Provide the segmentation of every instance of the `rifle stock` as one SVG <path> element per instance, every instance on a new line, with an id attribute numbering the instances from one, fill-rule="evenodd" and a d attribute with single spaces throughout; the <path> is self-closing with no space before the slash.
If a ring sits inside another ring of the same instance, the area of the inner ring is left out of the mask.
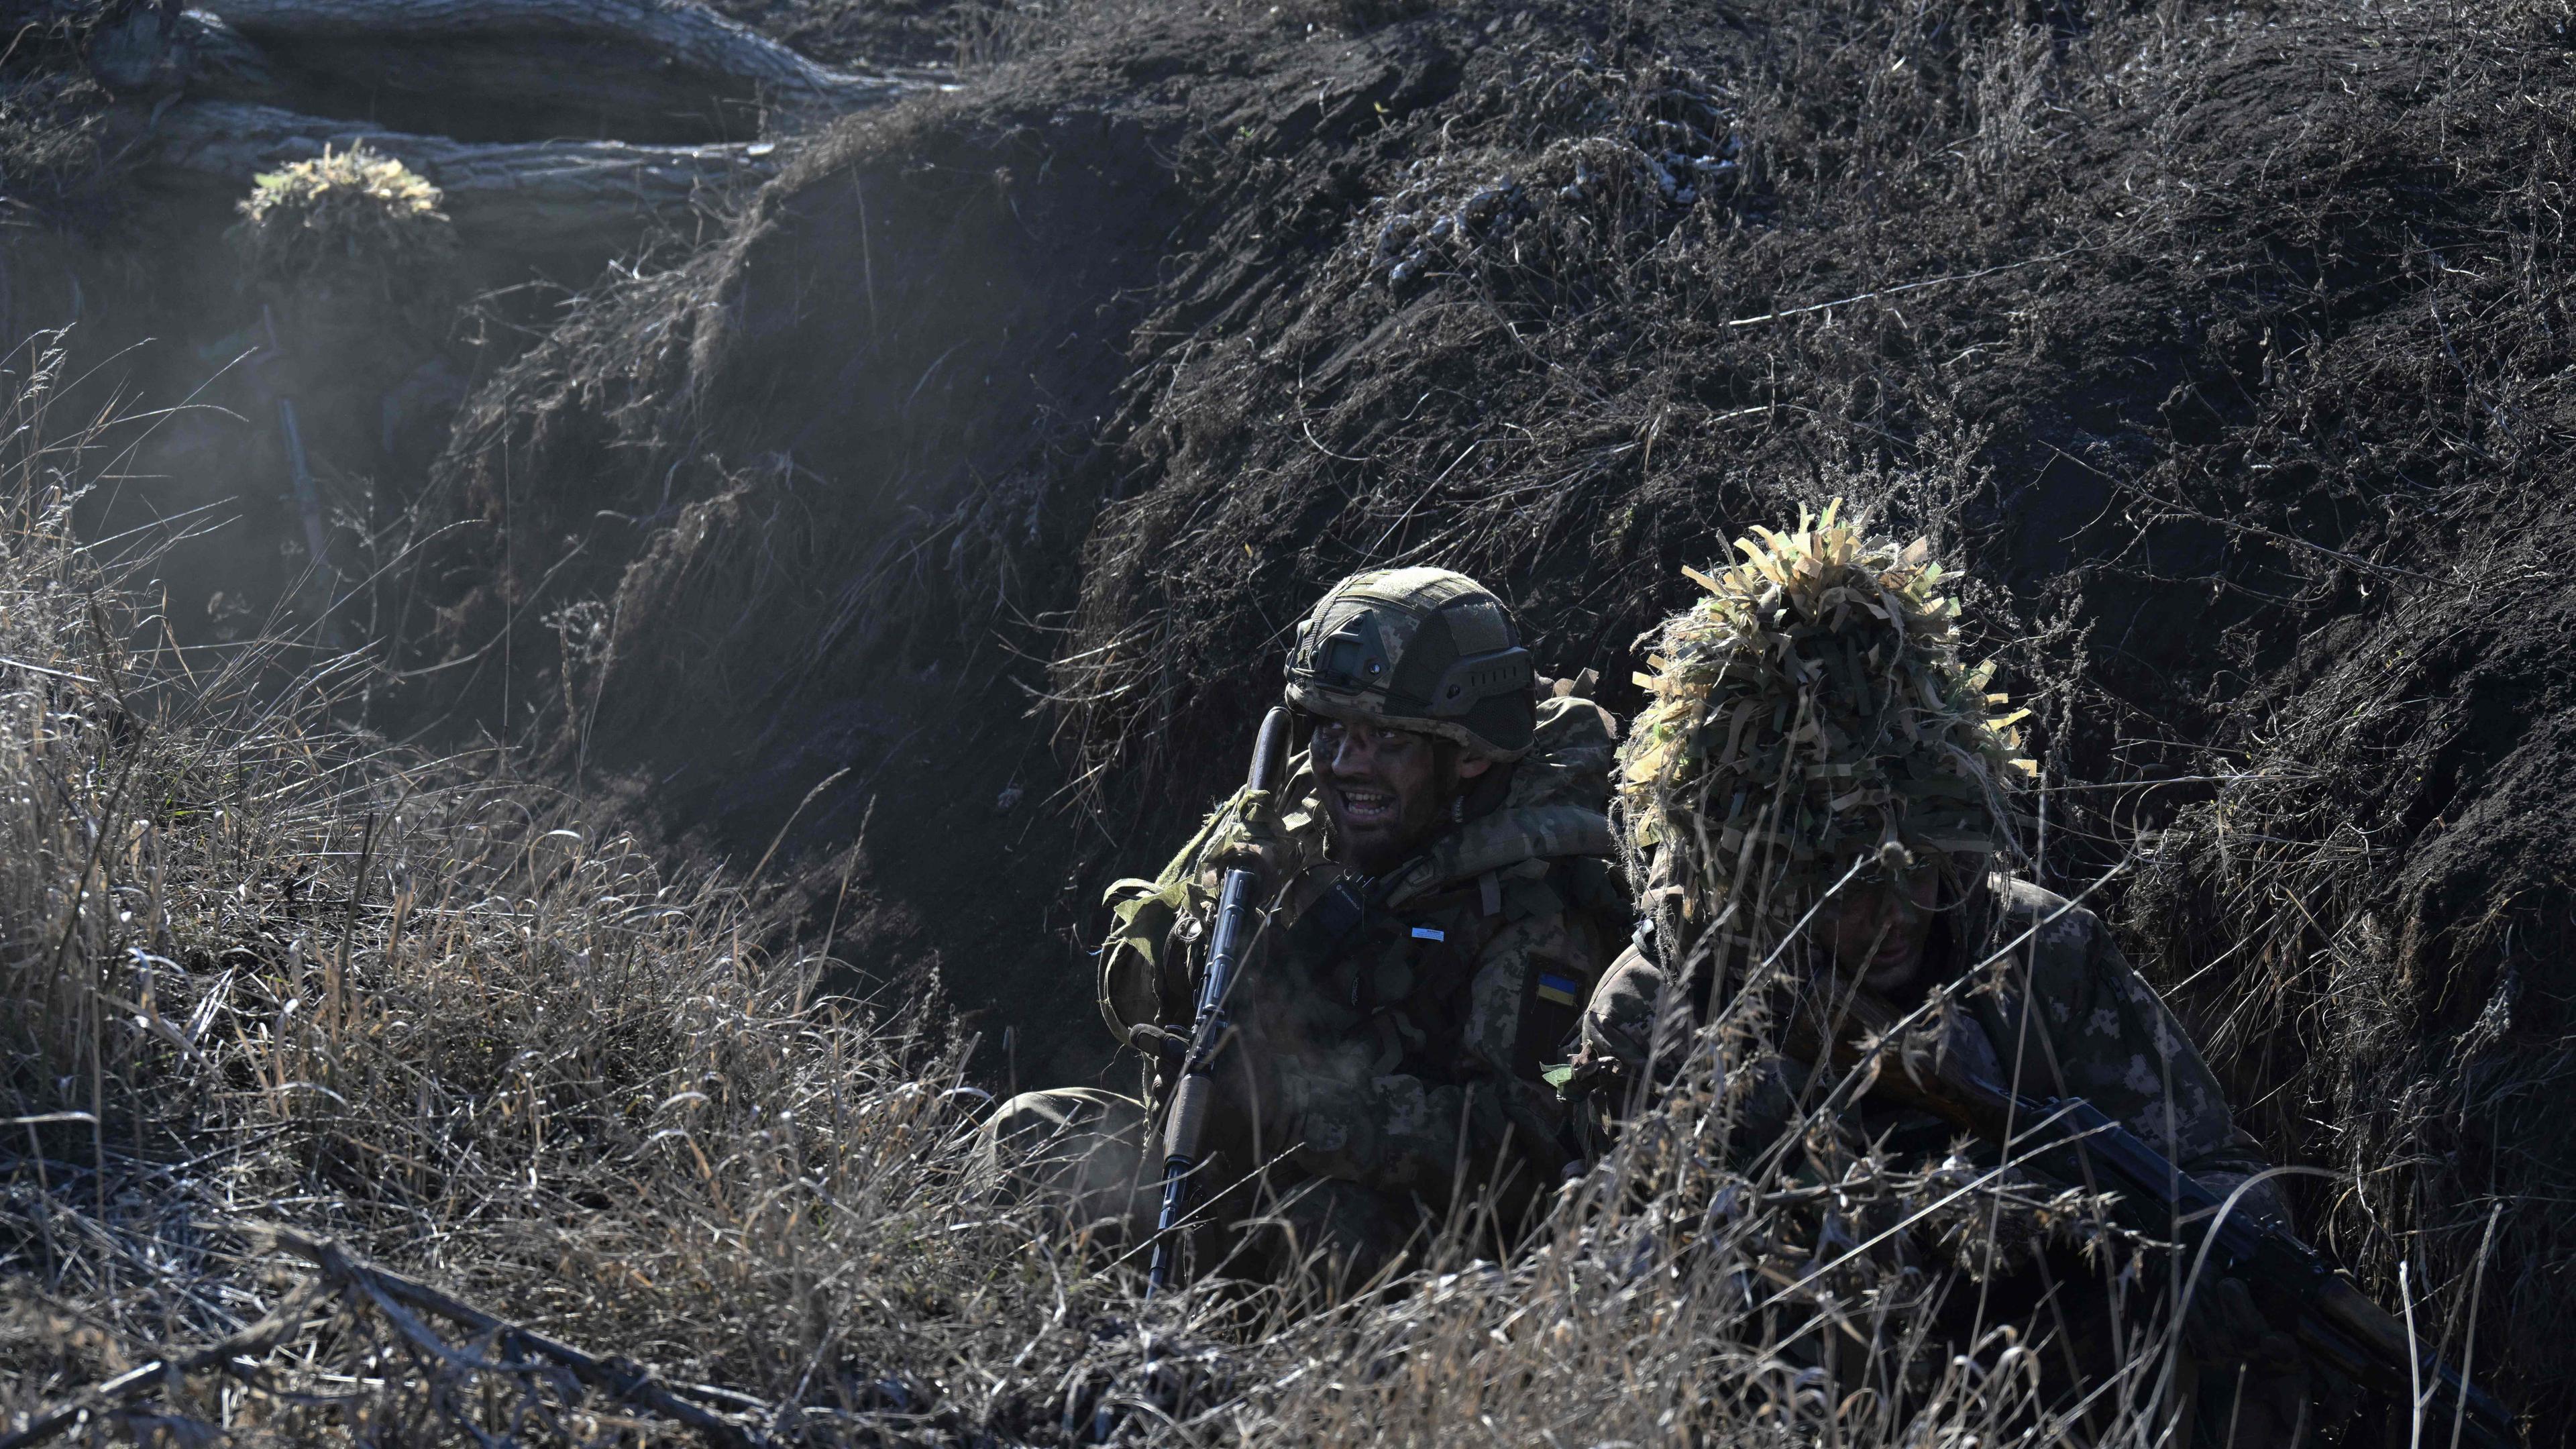
<path id="1" fill-rule="evenodd" d="M 2152 1235 L 2173 1234 L 2182 1252 L 2205 1256 L 2206 1269 L 2245 1280 L 2259 1300 L 2293 1320 L 2291 1334 L 2308 1352 L 2355 1384 L 2374 1390 L 2404 1382 L 2429 1432 L 2423 1442 L 2461 1449 L 2521 1449 L 2523 1439 L 2509 1410 L 2415 1338 L 2408 1326 L 2365 1296 L 2314 1249 L 2281 1224 L 2255 1216 L 2182 1170 L 2156 1149 L 2083 1098 L 2031 1098 L 1982 1077 L 1946 1055 L 1918 1075 L 1908 1063 L 1868 1059 L 1884 1048 L 1868 1047 L 1908 1024 L 1908 1018 L 1865 991 L 1825 974 L 1817 977 L 1817 997 L 1843 1006 L 1843 1024 L 1824 1056 L 1841 1066 L 1875 1068 L 1869 1091 L 1936 1115 L 2059 1180 L 2115 1191 L 2130 1228 Z M 1813 1003 L 1793 1008 L 1789 1047 L 1815 1058 L 1820 1025 Z"/>
<path id="2" fill-rule="evenodd" d="M 1192 1032 L 1180 1064 L 1166 1120 L 1163 1189 L 1149 1271 L 1148 1294 L 1167 1288 L 1177 1261 L 1177 1237 L 1189 1210 L 1193 1171 L 1200 1165 L 1204 1133 L 1212 1099 L 1214 1059 L 1229 1033 L 1228 1000 L 1252 930 L 1264 883 L 1255 869 L 1239 866 L 1225 872 L 1206 964 L 1201 976 Z M 1247 782 L 1251 791 L 1277 791 L 1285 776 L 1290 716 L 1284 707 L 1272 707 L 1259 728 Z"/>

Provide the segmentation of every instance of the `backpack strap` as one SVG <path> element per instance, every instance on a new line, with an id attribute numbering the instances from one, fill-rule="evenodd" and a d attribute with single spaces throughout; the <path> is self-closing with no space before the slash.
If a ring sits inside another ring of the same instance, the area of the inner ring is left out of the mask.
<path id="1" fill-rule="evenodd" d="M 1102 903 L 1111 909 L 1111 924 L 1097 955 L 1097 997 L 1104 1020 L 1119 1042 L 1155 1054 L 1164 1032 L 1177 1022 L 1186 1030 L 1194 996 L 1187 922 L 1204 922 L 1216 897 L 1206 858 L 1234 834 L 1250 793 L 1248 785 L 1221 802 L 1153 879 L 1123 878 L 1107 888 Z M 1312 782 L 1302 755 L 1291 759 L 1288 779 L 1277 794 L 1283 824 L 1310 864 L 1323 837 L 1320 814 L 1308 793 Z M 1302 867 L 1284 903 L 1292 920 L 1332 878 Z"/>
<path id="2" fill-rule="evenodd" d="M 1239 790 L 1207 815 L 1199 828 L 1153 879 L 1123 878 L 1108 886 L 1102 902 L 1111 909 L 1111 925 L 1098 953 L 1097 994 L 1104 1021 L 1120 1043 L 1153 1053 L 1168 1002 L 1187 999 L 1187 981 L 1170 979 L 1187 965 L 1170 949 L 1173 932 L 1183 918 L 1199 914 L 1207 893 L 1198 883 L 1199 861 L 1207 846 L 1239 812 L 1245 791 Z"/>

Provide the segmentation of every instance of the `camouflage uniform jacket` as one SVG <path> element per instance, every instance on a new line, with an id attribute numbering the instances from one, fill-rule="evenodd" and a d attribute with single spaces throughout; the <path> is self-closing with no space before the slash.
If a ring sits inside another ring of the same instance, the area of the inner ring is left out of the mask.
<path id="1" fill-rule="evenodd" d="M 2238 1129 L 2221 1087 L 2172 1013 L 2129 964 L 2099 916 L 2040 887 L 2006 876 L 1989 881 L 1998 909 L 1991 947 L 2022 940 L 2005 959 L 2001 992 L 1970 991 L 1950 1027 L 1952 1048 L 1968 1052 L 1984 1069 L 2029 1095 L 2084 1097 L 2206 1184 L 2223 1193 L 2267 1165 L 2252 1137 Z M 1585 1068 L 1617 1062 L 1629 1077 L 1644 1066 L 1663 973 L 1632 946 L 1613 967 L 1586 1007 Z M 1871 1135 L 1889 1134 L 1895 1146 L 1938 1150 L 1952 1129 L 1906 1113 L 1880 1113 L 1864 1124 Z M 1788 1122 L 1788 1093 L 1766 1085 L 1748 1116 L 1751 1136 L 1767 1139 Z M 1977 958 L 1955 949 L 1926 964 L 1935 982 L 1973 965 Z M 2249 1204 L 2278 1214 L 2286 1209 L 2265 1183 L 2248 1192 Z"/>
<path id="2" fill-rule="evenodd" d="M 1566 1105 L 1542 1074 L 1573 1054 L 1581 1006 L 1629 929 L 1603 806 L 1614 736 L 1608 716 L 1586 700 L 1543 700 L 1532 753 L 1465 798 L 1463 818 L 1396 869 L 1363 881 L 1324 857 L 1323 811 L 1302 759 L 1282 795 L 1289 860 L 1233 1008 L 1238 1037 L 1219 1064 L 1219 1080 L 1231 1083 L 1231 1155 L 1288 1176 L 1335 1180 L 1438 1209 L 1462 1186 L 1468 1199 L 1507 1175 L 1502 1195 L 1523 1200 L 1554 1183 L 1576 1152 Z M 1114 1033 L 1170 1066 L 1164 1047 L 1190 1031 L 1199 958 L 1211 920 L 1218 858 L 1240 801 L 1224 806 L 1158 882 L 1124 882 L 1118 929 L 1102 953 L 1101 1007 Z"/>

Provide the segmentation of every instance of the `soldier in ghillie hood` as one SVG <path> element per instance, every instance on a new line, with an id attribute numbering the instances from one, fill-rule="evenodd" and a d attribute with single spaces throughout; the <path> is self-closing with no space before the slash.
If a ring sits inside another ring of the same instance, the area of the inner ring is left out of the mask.
<path id="1" fill-rule="evenodd" d="M 1760 529 L 1737 545 L 1743 560 L 1713 576 L 1691 572 L 1702 596 L 1666 622 L 1640 682 L 1651 698 L 1621 747 L 1615 816 L 1641 916 L 1636 938 L 1589 999 L 1569 1089 L 1606 1133 L 1643 1106 L 1695 1050 L 1719 1053 L 1733 1111 L 1731 1155 L 1743 1161 L 1825 1129 L 1882 1160 L 1938 1162 L 1962 1147 L 1956 1126 L 1866 1087 L 1820 1126 L 1817 1113 L 1838 1072 L 1816 1069 L 1834 993 L 1865 992 L 1894 1014 L 1926 1009 L 1908 1053 L 1951 1057 L 2031 1098 L 2085 1098 L 2215 1191 L 2245 1187 L 2237 1210 L 2287 1219 L 2260 1155 L 2187 1035 L 2090 910 L 2015 876 L 2014 790 L 2029 770 L 2006 697 L 1989 689 L 1992 667 L 1961 660 L 1956 602 L 1928 545 L 1870 538 L 1831 507 L 1785 534 Z M 2186 1336 L 2206 1386 L 2192 1412 L 2248 1445 L 2291 1442 L 2304 1418 L 2308 1391 L 2295 1348 L 2266 1325 L 2240 1290 L 2218 1285 L 2198 1298 Z M 2120 1356 L 2106 1303 L 2071 1306 L 2084 1292 L 2080 1269 L 2044 1319 L 2105 1368 Z M 2226 1388 L 2251 1368 L 2243 1404 Z"/>
<path id="2" fill-rule="evenodd" d="M 1222 803 L 1158 877 L 1113 886 L 1114 928 L 1100 955 L 1100 1002 L 1111 1031 L 1146 1058 L 1145 1101 L 1091 1088 L 1025 1094 L 1004 1105 L 986 1126 L 993 1172 L 1054 1198 L 1072 1220 L 1134 1243 L 1153 1228 L 1160 1155 L 1153 1143 L 1193 1011 L 1222 868 L 1258 861 L 1267 907 L 1230 1008 L 1235 1028 L 1214 1062 L 1219 1095 L 1191 1244 L 1196 1270 L 1271 1277 L 1316 1258 L 1343 1284 L 1361 1282 L 1447 1226 L 1507 1234 L 1528 1220 L 1583 1152 L 1548 1070 L 1571 1055 L 1581 1004 L 1631 929 L 1604 809 L 1614 746 L 1611 719 L 1567 685 L 1542 686 L 1503 602 L 1473 580 L 1443 569 L 1412 568 L 1357 574 L 1338 583 L 1305 618 L 1289 654 L 1285 698 L 1309 740 L 1277 792 L 1242 791 Z"/>

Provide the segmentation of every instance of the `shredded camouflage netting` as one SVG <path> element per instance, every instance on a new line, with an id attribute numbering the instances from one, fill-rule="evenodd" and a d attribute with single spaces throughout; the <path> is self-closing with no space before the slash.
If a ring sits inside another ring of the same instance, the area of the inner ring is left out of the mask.
<path id="1" fill-rule="evenodd" d="M 2029 769 L 2015 725 L 2028 711 L 2000 712 L 2006 696 L 1989 691 L 1993 663 L 1969 667 L 1959 658 L 1958 601 L 1940 592 L 1946 574 L 1923 538 L 1906 545 L 1865 537 L 1835 501 L 1785 535 L 1761 528 L 1735 544 L 1744 561 L 1714 576 L 1685 570 L 1707 595 L 1667 620 L 1640 684 L 1652 698 L 1622 751 L 1619 807 L 1630 870 L 1660 914 L 1677 904 L 1682 922 L 1733 922 L 1729 941 L 1767 944 L 1855 861 L 1874 852 L 1893 866 L 1926 855 L 1950 861 L 1960 875 L 2013 848 L 2007 779 Z"/>
<path id="2" fill-rule="evenodd" d="M 291 282 L 328 267 L 356 265 L 380 270 L 390 288 L 411 266 L 447 260 L 456 246 L 440 190 L 401 162 L 359 144 L 259 175 L 239 209 L 244 219 L 232 234 L 254 274 L 264 280 Z"/>

